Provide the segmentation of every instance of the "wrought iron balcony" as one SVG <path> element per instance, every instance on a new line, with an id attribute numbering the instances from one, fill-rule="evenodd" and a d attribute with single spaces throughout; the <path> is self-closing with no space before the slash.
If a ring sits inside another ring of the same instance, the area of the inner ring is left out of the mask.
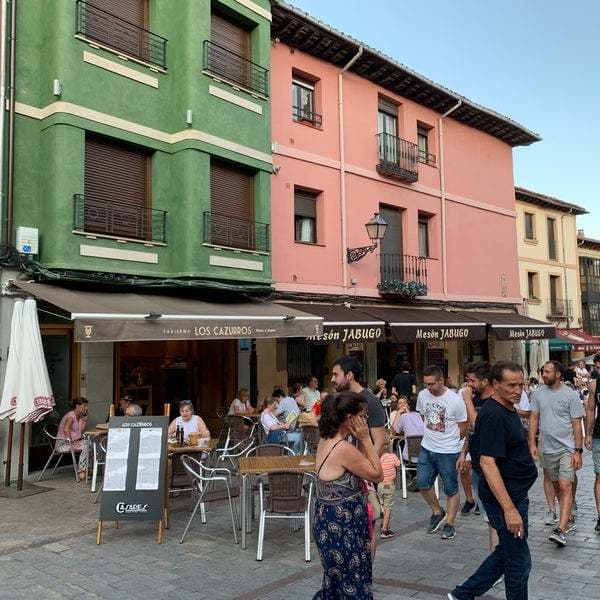
<path id="1" fill-rule="evenodd" d="M 269 95 L 268 75 L 269 71 L 257 64 L 209 40 L 205 40 L 203 44 L 203 69 L 217 78 L 221 77 L 229 82 L 265 96 Z"/>
<path id="2" fill-rule="evenodd" d="M 295 121 L 306 122 L 318 127 L 322 126 L 322 115 L 312 112 L 306 110 L 300 107 L 294 106 L 292 108 L 292 116 Z"/>
<path id="3" fill-rule="evenodd" d="M 568 299 L 551 298 L 547 300 L 547 318 L 556 321 L 571 321 L 573 318 L 573 300 Z"/>
<path id="4" fill-rule="evenodd" d="M 166 39 L 143 28 L 118 17 L 104 10 L 82 0 L 77 0 L 76 7 L 76 33 L 90 40 L 103 44 L 117 51 L 166 70 Z"/>
<path id="5" fill-rule="evenodd" d="M 120 202 L 109 201 L 100 197 L 80 194 L 74 194 L 74 230 L 91 234 L 98 234 L 159 243 L 166 243 L 166 211 L 153 209 L 139 206 L 126 201 Z"/>
<path id="6" fill-rule="evenodd" d="M 379 289 L 381 294 L 396 294 L 409 297 L 421 296 L 427 294 L 427 258 L 416 256 L 392 253 L 382 253 L 380 256 L 380 278 Z"/>
<path id="7" fill-rule="evenodd" d="M 270 252 L 270 226 L 265 223 L 250 221 L 212 212 L 204 212 L 204 242 L 220 246 L 266 252 Z"/>
<path id="8" fill-rule="evenodd" d="M 435 154 L 434 154 L 420 150 L 418 152 L 418 162 L 432 166 L 436 166 L 436 158 Z"/>
<path id="9" fill-rule="evenodd" d="M 376 167 L 377 172 L 383 175 L 410 182 L 416 182 L 418 179 L 418 145 L 408 141 L 387 133 L 377 133 L 378 143 L 379 162 Z"/>

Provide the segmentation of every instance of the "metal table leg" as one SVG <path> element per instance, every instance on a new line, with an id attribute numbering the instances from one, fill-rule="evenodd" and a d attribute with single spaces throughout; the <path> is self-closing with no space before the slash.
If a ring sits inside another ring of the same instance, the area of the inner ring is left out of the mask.
<path id="1" fill-rule="evenodd" d="M 246 533 L 247 511 L 247 475 L 243 474 L 241 477 L 242 488 L 241 491 L 241 500 L 242 504 L 241 508 L 242 512 L 241 519 L 242 519 L 241 544 L 242 549 L 246 549 Z"/>

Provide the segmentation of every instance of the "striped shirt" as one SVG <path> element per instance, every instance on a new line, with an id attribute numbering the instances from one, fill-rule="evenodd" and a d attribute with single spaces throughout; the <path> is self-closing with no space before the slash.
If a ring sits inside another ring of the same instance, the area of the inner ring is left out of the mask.
<path id="1" fill-rule="evenodd" d="M 394 481 L 396 476 L 396 468 L 401 465 L 399 458 L 394 454 L 389 452 L 385 452 L 380 458 L 380 462 L 383 470 L 383 481 L 386 482 Z"/>

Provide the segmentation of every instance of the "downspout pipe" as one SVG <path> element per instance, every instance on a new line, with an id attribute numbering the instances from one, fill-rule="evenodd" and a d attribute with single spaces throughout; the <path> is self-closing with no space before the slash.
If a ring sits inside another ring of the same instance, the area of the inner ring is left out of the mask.
<path id="1" fill-rule="evenodd" d="M 573 306 L 573 311 L 569 311 L 568 275 L 566 257 L 566 248 L 564 228 L 564 214 L 562 214 L 560 219 L 561 227 L 562 260 L 563 264 L 564 284 L 564 297 L 565 299 L 567 319 L 567 328 L 570 328 L 571 322 L 574 318 L 575 306 Z M 573 209 L 570 207 L 568 214 L 573 215 Z M 578 298 L 580 299 L 581 295 L 579 294 Z"/>
<path id="2" fill-rule="evenodd" d="M 10 0 L 10 52 L 8 82 L 9 104 L 8 145 L 7 199 L 6 214 L 6 245 L 10 246 L 13 242 L 13 214 L 14 192 L 15 140 L 15 112 L 16 92 L 15 88 L 16 72 L 16 40 L 17 18 L 17 0 Z"/>
<path id="3" fill-rule="evenodd" d="M 441 249 L 443 288 L 443 295 L 446 300 L 448 293 L 447 260 L 447 246 L 446 223 L 446 200 L 445 177 L 444 147 L 443 124 L 443 119 L 447 117 L 461 106 L 463 102 L 463 99 L 458 99 L 457 103 L 439 117 L 438 124 L 439 164 L 440 198 L 440 205 Z"/>
<path id="4" fill-rule="evenodd" d="M 350 69 L 362 55 L 364 51 L 363 45 L 360 45 L 357 52 L 341 70 L 338 74 L 338 105 L 339 127 L 340 165 L 340 187 L 341 213 L 342 269 L 344 294 L 348 288 L 348 271 L 347 252 L 348 244 L 346 194 L 345 146 L 344 121 L 343 79 L 344 73 Z"/>
<path id="5" fill-rule="evenodd" d="M 0 47 L 0 150 L 0 247 L 4 242 L 4 224 L 3 220 L 5 199 L 4 187 L 5 179 L 4 175 L 5 139 L 5 124 L 6 102 L 6 47 L 7 29 L 6 25 L 7 13 L 7 0 L 1 0 Z"/>

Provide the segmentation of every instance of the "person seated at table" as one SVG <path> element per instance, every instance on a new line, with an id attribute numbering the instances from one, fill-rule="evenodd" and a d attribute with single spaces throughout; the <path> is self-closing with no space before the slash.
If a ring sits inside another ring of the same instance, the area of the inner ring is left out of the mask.
<path id="1" fill-rule="evenodd" d="M 275 413 L 277 417 L 282 417 L 288 424 L 287 441 L 292 443 L 292 449 L 296 454 L 301 451 L 303 439 L 302 433 L 296 430 L 297 423 L 301 410 L 295 398 L 286 396 L 284 390 L 280 388 L 276 388 L 273 393 L 273 397 L 277 399 L 278 403 L 278 407 Z"/>
<path id="2" fill-rule="evenodd" d="M 56 447 L 59 452 L 68 452 L 71 448 L 76 451 L 80 452 L 78 463 L 78 476 L 79 482 L 86 472 L 88 461 L 88 446 L 83 437 L 84 432 L 86 428 L 88 419 L 88 400 L 82 397 L 72 399 L 71 408 L 62 418 L 58 426 Z"/>
<path id="3" fill-rule="evenodd" d="M 279 402 L 279 397 L 272 396 L 266 399 L 263 404 L 263 408 L 260 420 L 266 436 L 266 443 L 284 443 L 286 440 L 286 432 L 289 428 L 289 424 L 286 422 L 280 422 L 276 414 Z"/>
<path id="4" fill-rule="evenodd" d="M 233 400 L 230 406 L 228 414 L 231 415 L 242 415 L 250 414 L 254 412 L 254 408 L 250 401 L 250 391 L 246 388 L 240 388 L 238 391 L 237 397 Z"/>
<path id="5" fill-rule="evenodd" d="M 408 401 L 408 411 L 400 414 L 393 428 L 396 433 L 405 437 L 412 436 L 424 436 L 424 424 L 423 419 L 420 413 L 416 411 L 416 405 L 417 397 L 413 395 Z M 402 456 L 405 462 L 409 462 L 408 449 L 407 444 L 403 444 Z"/>
<path id="6" fill-rule="evenodd" d="M 307 406 L 306 398 L 304 394 L 302 385 L 299 383 L 294 383 L 292 386 L 292 397 L 301 411 L 302 410 L 305 410 Z"/>
<path id="7" fill-rule="evenodd" d="M 311 376 L 307 382 L 307 386 L 301 389 L 302 390 L 306 404 L 306 410 L 311 411 L 314 404 L 320 400 L 320 393 L 318 389 L 318 380 L 315 376 Z"/>
<path id="8" fill-rule="evenodd" d="M 374 395 L 378 397 L 380 401 L 386 400 L 388 396 L 387 383 L 385 379 L 380 378 L 376 380 L 376 384 L 373 390 Z"/>
<path id="9" fill-rule="evenodd" d="M 179 410 L 180 416 L 173 420 L 169 426 L 168 430 L 168 434 L 171 438 L 175 436 L 178 427 L 183 428 L 184 434 L 184 442 L 188 441 L 190 433 L 201 433 L 201 439 L 210 438 L 210 432 L 205 423 L 200 416 L 194 414 L 193 404 L 191 400 L 183 400 L 179 402 Z"/>
<path id="10" fill-rule="evenodd" d="M 395 407 L 396 408 L 392 407 L 392 411 L 390 415 L 390 425 L 393 430 L 395 425 L 398 421 L 401 415 L 409 412 L 409 401 L 407 397 L 402 395 L 397 398 Z"/>
<path id="11" fill-rule="evenodd" d="M 137 417 L 142 416 L 143 412 L 142 408 L 139 404 L 130 403 L 127 407 L 125 411 L 124 416 L 131 417 Z"/>

